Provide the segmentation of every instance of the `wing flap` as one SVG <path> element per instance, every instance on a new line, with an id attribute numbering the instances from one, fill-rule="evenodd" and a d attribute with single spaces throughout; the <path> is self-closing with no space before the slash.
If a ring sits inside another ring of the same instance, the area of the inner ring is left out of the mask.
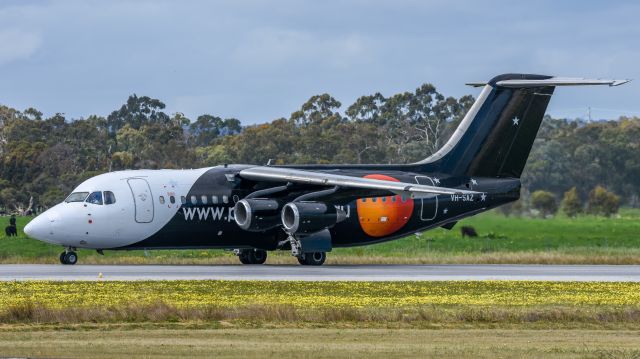
<path id="1" fill-rule="evenodd" d="M 412 197 L 421 197 L 427 194 L 440 194 L 444 195 L 461 194 L 480 194 L 480 192 L 419 184 L 399 182 L 340 175 L 321 172 L 309 171 L 278 167 L 271 167 L 257 166 L 240 171 L 240 176 L 249 180 L 264 181 L 287 182 L 302 184 L 368 189 L 387 190 L 396 193 L 410 193 Z"/>

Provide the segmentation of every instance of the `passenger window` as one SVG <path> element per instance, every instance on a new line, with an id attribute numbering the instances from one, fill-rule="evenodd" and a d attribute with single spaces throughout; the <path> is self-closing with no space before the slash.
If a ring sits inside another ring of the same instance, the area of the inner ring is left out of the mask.
<path id="1" fill-rule="evenodd" d="M 228 196 L 224 195 L 223 194 L 222 199 L 223 203 L 227 204 L 228 202 Z"/>
<path id="2" fill-rule="evenodd" d="M 103 204 L 102 193 L 103 192 L 92 192 L 87 198 L 85 202 L 91 203 L 94 204 L 101 205 Z"/>
<path id="3" fill-rule="evenodd" d="M 375 197 L 373 197 L 372 200 L 372 202 L 377 202 L 377 198 Z"/>
<path id="4" fill-rule="evenodd" d="M 207 197 L 206 195 L 203 195 L 201 196 L 202 204 L 207 204 Z"/>
<path id="5" fill-rule="evenodd" d="M 386 202 L 387 198 L 386 197 L 382 197 L 382 202 Z"/>
<path id="6" fill-rule="evenodd" d="M 406 202 L 406 198 L 403 194 L 401 197 L 401 200 L 403 203 Z"/>
<path id="7" fill-rule="evenodd" d="M 194 205 L 197 204 L 197 197 L 194 195 L 193 195 L 190 197 L 191 203 L 192 204 Z"/>
<path id="8" fill-rule="evenodd" d="M 174 204 L 175 202 L 175 198 L 174 196 L 170 196 L 169 199 L 171 204 Z"/>
<path id="9" fill-rule="evenodd" d="M 362 202 L 366 202 L 366 198 L 362 198 Z"/>
<path id="10" fill-rule="evenodd" d="M 212 198 L 212 202 L 213 204 L 217 204 L 218 202 L 218 196 L 213 195 Z"/>
<path id="11" fill-rule="evenodd" d="M 186 204 L 186 198 L 185 196 L 181 196 L 181 204 Z"/>
<path id="12" fill-rule="evenodd" d="M 104 191 L 104 203 L 107 205 L 116 203 L 116 201 L 114 193 L 110 191 Z"/>
<path id="13" fill-rule="evenodd" d="M 164 204 L 165 202 L 165 200 L 163 196 L 159 196 L 159 200 L 160 204 Z"/>
<path id="14" fill-rule="evenodd" d="M 393 196 L 392 198 L 392 202 L 396 202 L 397 200 L 397 196 Z"/>

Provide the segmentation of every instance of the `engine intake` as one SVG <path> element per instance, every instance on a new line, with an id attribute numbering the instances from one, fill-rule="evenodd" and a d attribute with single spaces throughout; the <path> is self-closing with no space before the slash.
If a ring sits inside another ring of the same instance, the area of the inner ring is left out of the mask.
<path id="1" fill-rule="evenodd" d="M 337 209 L 334 205 L 330 205 L 320 202 L 292 202 L 286 204 L 283 208 L 281 218 L 285 231 L 291 234 L 311 234 L 331 227 L 340 222 L 346 218 L 346 214 L 342 209 Z"/>
<path id="2" fill-rule="evenodd" d="M 279 216 L 281 205 L 278 201 L 271 199 L 242 199 L 235 204 L 234 211 L 234 218 L 239 227 L 248 231 L 263 231 L 274 228 L 281 224 L 279 218 Z"/>

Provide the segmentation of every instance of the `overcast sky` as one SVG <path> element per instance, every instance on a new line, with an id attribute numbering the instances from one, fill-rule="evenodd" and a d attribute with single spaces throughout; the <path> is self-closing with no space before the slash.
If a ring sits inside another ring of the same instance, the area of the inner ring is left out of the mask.
<path id="1" fill-rule="evenodd" d="M 19 109 L 35 107 L 49 116 L 59 111 L 72 118 L 105 115 L 120 107 L 131 93 L 156 97 L 167 104 L 168 113 L 181 112 L 193 119 L 204 113 L 240 119 L 244 124 L 264 122 L 280 117 L 287 117 L 313 94 L 328 92 L 343 103 L 343 110 L 359 96 L 379 92 L 388 96 L 430 82 L 446 96 L 477 95 L 478 90 L 464 86 L 465 81 L 484 81 L 500 73 L 523 72 L 582 77 L 635 78 L 637 82 L 614 88 L 561 88 L 556 91 L 548 112 L 557 117 L 585 117 L 590 106 L 593 118 L 615 118 L 621 115 L 640 115 L 640 3 L 629 1 L 471 1 L 134 1 L 45 1 L 3 0 L 0 4 L 0 103 Z"/>

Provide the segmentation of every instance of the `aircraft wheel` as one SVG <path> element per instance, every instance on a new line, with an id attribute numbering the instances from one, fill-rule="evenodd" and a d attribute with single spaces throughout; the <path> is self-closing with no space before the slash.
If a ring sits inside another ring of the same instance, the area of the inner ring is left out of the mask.
<path id="1" fill-rule="evenodd" d="M 77 260 L 78 258 L 76 253 L 72 251 L 68 251 L 70 252 L 66 252 L 64 256 L 64 260 L 63 264 L 73 265 L 77 263 Z"/>
<path id="2" fill-rule="evenodd" d="M 305 253 L 302 257 L 298 257 L 298 262 L 302 265 L 306 265 L 319 266 L 323 264 L 325 262 L 326 258 L 326 252 L 312 252 L 308 253 Z"/>
<path id="3" fill-rule="evenodd" d="M 59 257 L 60 263 L 62 264 L 66 264 L 65 260 L 65 256 L 66 252 L 62 252 Z"/>
<path id="4" fill-rule="evenodd" d="M 267 251 L 263 250 L 255 250 L 253 251 L 248 251 L 250 252 L 250 256 L 252 260 L 252 264 L 263 264 L 266 262 L 267 256 Z"/>
<path id="5" fill-rule="evenodd" d="M 242 251 L 241 251 L 239 255 L 238 254 L 239 259 L 242 264 L 252 264 L 252 258 L 250 251 L 244 250 Z"/>

